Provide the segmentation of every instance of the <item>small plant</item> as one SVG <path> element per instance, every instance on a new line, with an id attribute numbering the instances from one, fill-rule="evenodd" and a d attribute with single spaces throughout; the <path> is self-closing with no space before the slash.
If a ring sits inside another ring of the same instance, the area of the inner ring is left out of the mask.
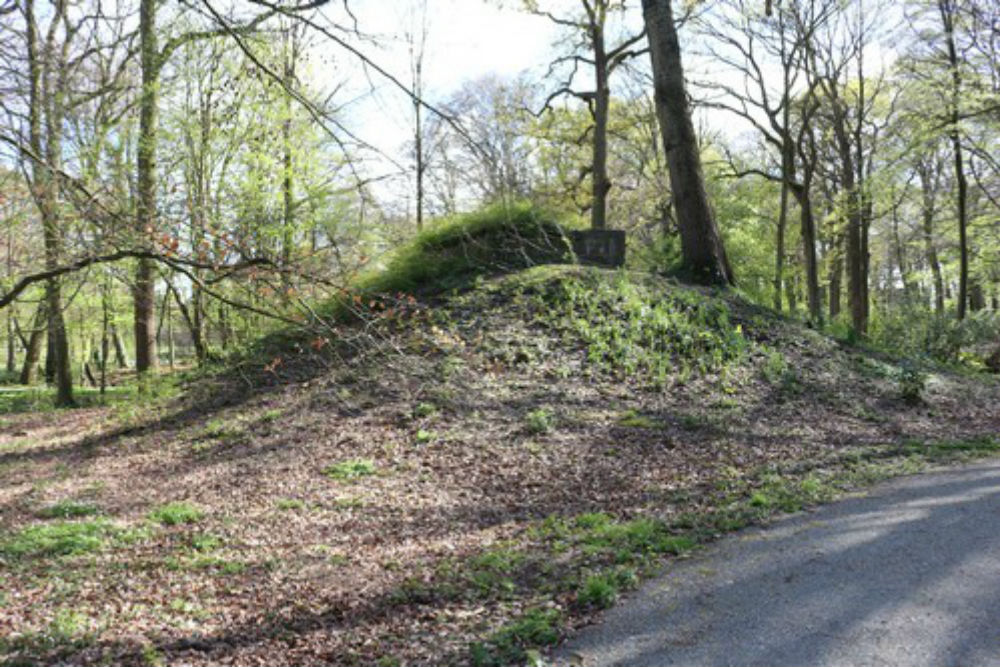
<path id="1" fill-rule="evenodd" d="M 425 418 L 437 413 L 437 407 L 432 403 L 426 402 L 422 402 L 415 406 L 412 413 L 415 418 Z"/>
<path id="2" fill-rule="evenodd" d="M 323 469 L 323 474 L 332 479 L 344 481 L 353 481 L 368 476 L 376 475 L 376 467 L 373 461 L 369 460 L 359 460 L 349 460 L 331 465 Z"/>
<path id="3" fill-rule="evenodd" d="M 540 408 L 527 414 L 526 419 L 527 430 L 532 434 L 537 435 L 547 433 L 553 430 L 555 424 L 554 419 L 554 414 L 551 410 L 544 408 Z"/>
<path id="4" fill-rule="evenodd" d="M 777 384 L 785 379 L 786 374 L 790 371 L 789 365 L 784 355 L 778 350 L 770 350 L 761 368 L 761 372 L 766 381 L 772 384 Z"/>
<path id="5" fill-rule="evenodd" d="M 203 512 L 199 509 L 191 504 L 184 502 L 172 502 L 153 509 L 148 515 L 150 520 L 165 526 L 173 526 L 196 523 L 203 518 Z"/>
<path id="6" fill-rule="evenodd" d="M 618 586 L 611 576 L 604 574 L 590 575 L 585 579 L 577 594 L 577 602 L 584 607 L 593 607 L 604 609 L 612 606 L 617 599 L 619 594 Z"/>
<path id="7" fill-rule="evenodd" d="M 912 405 L 919 404 L 923 399 L 922 397 L 925 390 L 928 378 L 928 374 L 915 362 L 908 361 L 903 363 L 900 367 L 897 378 L 900 395 L 903 400 Z"/>
<path id="8" fill-rule="evenodd" d="M 37 516 L 48 519 L 55 518 L 74 518 L 92 516 L 100 514 L 100 510 L 96 505 L 70 500 L 62 500 L 43 508 L 37 512 Z"/>
<path id="9" fill-rule="evenodd" d="M 633 410 L 630 410 L 623 414 L 618 423 L 622 426 L 631 428 L 654 429 L 660 426 L 655 420 L 648 416 L 642 415 Z"/>
<path id="10" fill-rule="evenodd" d="M 280 510 L 287 511 L 304 509 L 306 505 L 305 502 L 299 499 L 290 499 L 286 498 L 277 500 L 276 507 Z"/>
<path id="11" fill-rule="evenodd" d="M 472 664 L 478 667 L 495 667 L 525 661 L 531 649 L 557 644 L 560 634 L 558 629 L 563 617 L 558 609 L 543 609 L 535 608 L 527 611 L 520 618 L 496 632 L 487 642 L 473 644 L 470 651 Z"/>
<path id="12" fill-rule="evenodd" d="M 223 542 L 220 537 L 206 533 L 200 533 L 192 536 L 191 539 L 191 547 L 196 551 L 211 551 L 220 547 Z"/>
<path id="13" fill-rule="evenodd" d="M 110 524 L 102 520 L 79 522 L 61 522 L 49 524 L 27 526 L 0 543 L 0 554 L 16 558 L 64 556 L 77 555 L 96 551 L 102 548 L 113 530 Z"/>
<path id="14" fill-rule="evenodd" d="M 418 444 L 427 444 L 433 441 L 436 437 L 436 433 L 432 431 L 428 431 L 423 429 L 419 429 L 415 436 L 415 442 Z"/>
<path id="15" fill-rule="evenodd" d="M 274 422 L 281 417 L 282 413 L 282 409 L 269 409 L 262 414 L 259 419 L 259 423 L 264 424 L 269 424 Z"/>

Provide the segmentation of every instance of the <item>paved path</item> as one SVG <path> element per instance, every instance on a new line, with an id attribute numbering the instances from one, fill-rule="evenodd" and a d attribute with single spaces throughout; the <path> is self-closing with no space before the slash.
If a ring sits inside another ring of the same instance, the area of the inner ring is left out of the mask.
<path id="1" fill-rule="evenodd" d="M 1000 460 L 960 469 L 904 478 L 876 488 L 866 497 L 843 500 L 812 512 L 785 518 L 765 529 L 744 531 L 677 565 L 607 614 L 600 624 L 584 630 L 556 655 L 555 664 L 601 667 L 755 665 L 759 666 L 854 665 L 905 666 L 1000 665 Z"/>

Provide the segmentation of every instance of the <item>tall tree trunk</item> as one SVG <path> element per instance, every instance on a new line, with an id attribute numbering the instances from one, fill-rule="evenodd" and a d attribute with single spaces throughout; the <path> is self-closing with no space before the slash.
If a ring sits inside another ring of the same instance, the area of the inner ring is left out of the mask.
<path id="1" fill-rule="evenodd" d="M 917 173 L 920 181 L 921 193 L 921 212 L 925 259 L 931 270 L 934 290 L 934 311 L 939 315 L 944 312 L 945 294 L 945 289 L 941 266 L 935 242 L 934 229 L 935 201 L 937 185 L 936 173 L 932 171 L 935 166 L 931 164 L 918 164 Z"/>
<path id="2" fill-rule="evenodd" d="M 643 0 L 642 4 L 652 63 L 657 114 L 667 159 L 673 198 L 680 233 L 684 268 L 694 280 L 709 284 L 736 284 L 733 276 L 705 189 L 697 139 L 691 118 L 683 72 L 681 54 L 670 0 Z"/>
<path id="3" fill-rule="evenodd" d="M 774 296 L 773 301 L 775 310 L 782 311 L 782 291 L 784 279 L 785 233 L 787 222 L 789 185 L 787 177 L 782 181 L 780 197 L 780 206 L 776 234 L 775 267 L 775 272 L 773 281 L 774 289 Z M 783 174 L 788 174 L 785 167 L 783 167 Z"/>
<path id="4" fill-rule="evenodd" d="M 593 49 L 595 84 L 595 94 L 593 110 L 594 128 L 592 151 L 592 190 L 591 229 L 602 230 L 607 228 L 607 199 L 611 186 L 607 168 L 608 146 L 608 129 L 610 102 L 609 69 L 605 43 L 603 20 L 593 21 L 591 28 L 591 38 Z"/>
<path id="5" fill-rule="evenodd" d="M 52 270 L 59 265 L 61 256 L 62 232 L 60 223 L 58 185 L 56 174 L 62 157 L 61 137 L 66 83 L 64 76 L 65 63 L 56 61 L 56 28 L 66 15 L 66 3 L 61 0 L 55 2 L 43 53 L 39 53 L 39 48 L 33 0 L 26 0 L 27 42 L 29 61 L 29 140 L 34 156 L 44 156 L 44 164 L 33 158 L 31 163 L 32 183 L 36 204 L 41 218 L 46 269 Z M 73 391 L 68 342 L 62 307 L 60 278 L 51 278 L 46 283 L 46 304 L 48 352 L 46 359 L 46 380 L 54 381 L 57 387 L 56 406 L 69 406 L 73 404 Z"/>
<path id="6" fill-rule="evenodd" d="M 959 106 L 962 84 L 959 59 L 954 36 L 954 21 L 956 9 L 954 0 L 938 0 L 938 6 L 944 28 L 948 60 L 951 76 L 951 82 L 949 118 L 950 125 L 948 134 L 952 149 L 957 190 L 956 201 L 959 236 L 960 267 L 957 312 L 958 319 L 965 319 L 969 294 L 969 258 L 967 234 L 968 220 L 967 214 L 968 185 L 963 162 L 963 151 L 959 126 L 960 119 Z"/>
<path id="7" fill-rule="evenodd" d="M 794 190 L 800 211 L 800 233 L 802 240 L 807 296 L 810 318 L 814 323 L 819 324 L 823 322 L 822 297 L 819 282 L 819 271 L 816 244 L 816 227 L 814 213 L 808 184 L 810 180 L 806 179 L 802 188 Z"/>
<path id="8" fill-rule="evenodd" d="M 156 227 L 156 155 L 158 90 L 161 59 L 158 49 L 156 31 L 156 0 L 141 0 L 139 10 L 139 30 L 142 85 L 139 103 L 139 129 L 136 164 L 137 205 L 136 210 L 136 236 L 141 246 L 149 246 Z M 154 368 L 157 362 L 155 332 L 155 282 L 153 262 L 148 259 L 138 259 L 134 283 L 134 332 L 136 355 L 136 371 L 141 374 Z"/>

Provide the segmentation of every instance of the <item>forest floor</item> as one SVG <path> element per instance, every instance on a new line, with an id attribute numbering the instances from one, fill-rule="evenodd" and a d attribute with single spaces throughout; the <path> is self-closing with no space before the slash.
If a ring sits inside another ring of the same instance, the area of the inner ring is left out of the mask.
<path id="1" fill-rule="evenodd" d="M 369 327 L 372 352 L 347 354 L 322 340 L 304 341 L 231 372 L 190 382 L 179 398 L 63 411 L 11 412 L 0 420 L 0 660 L 3 664 L 226 665 L 359 665 L 522 664 L 589 621 L 640 581 L 717 535 L 828 499 L 893 475 L 1000 451 L 1000 382 L 985 374 L 931 367 L 920 401 L 900 397 L 901 365 L 884 355 L 843 343 L 732 297 L 720 298 L 657 279 L 644 279 L 648 291 L 621 290 L 622 273 L 548 267 L 485 283 L 474 291 L 428 302 L 410 301 L 407 323 Z M 697 303 L 710 303 L 727 315 L 710 319 L 718 339 L 671 353 L 672 371 L 651 373 L 651 359 L 603 361 L 617 349 L 630 349 L 630 312 L 647 312 L 653 293 L 683 296 L 664 317 L 688 317 Z M 574 291 L 568 311 L 550 295 L 574 280 L 606 288 L 603 300 L 586 302 Z"/>

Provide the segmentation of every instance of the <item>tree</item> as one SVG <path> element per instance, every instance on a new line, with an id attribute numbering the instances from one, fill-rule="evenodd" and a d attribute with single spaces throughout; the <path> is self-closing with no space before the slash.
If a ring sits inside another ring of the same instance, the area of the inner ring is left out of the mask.
<path id="1" fill-rule="evenodd" d="M 694 281 L 710 284 L 736 284 L 707 196 L 694 126 L 691 117 L 683 71 L 680 48 L 670 0 L 643 0 L 643 14 L 650 48 L 657 113 L 669 169 L 671 186 L 680 233 L 684 269 Z"/>
<path id="2" fill-rule="evenodd" d="M 572 17 L 558 16 L 542 8 L 537 0 L 525 0 L 525 6 L 529 11 L 549 18 L 552 22 L 569 29 L 575 34 L 572 53 L 560 56 L 550 66 L 549 75 L 558 67 L 569 64 L 569 73 L 546 101 L 543 112 L 557 96 L 570 95 L 586 103 L 593 121 L 591 132 L 591 162 L 588 170 L 591 177 L 591 229 L 600 230 L 607 228 L 608 195 L 612 187 L 608 172 L 608 131 L 611 106 L 610 78 L 616 70 L 629 60 L 645 53 L 646 49 L 632 48 L 639 45 L 645 36 L 644 32 L 621 37 L 615 46 L 607 45 L 612 14 L 624 15 L 628 4 L 623 0 L 580 0 L 581 14 Z M 594 86 L 593 90 L 575 90 L 574 83 L 581 65 L 592 67 Z"/>

